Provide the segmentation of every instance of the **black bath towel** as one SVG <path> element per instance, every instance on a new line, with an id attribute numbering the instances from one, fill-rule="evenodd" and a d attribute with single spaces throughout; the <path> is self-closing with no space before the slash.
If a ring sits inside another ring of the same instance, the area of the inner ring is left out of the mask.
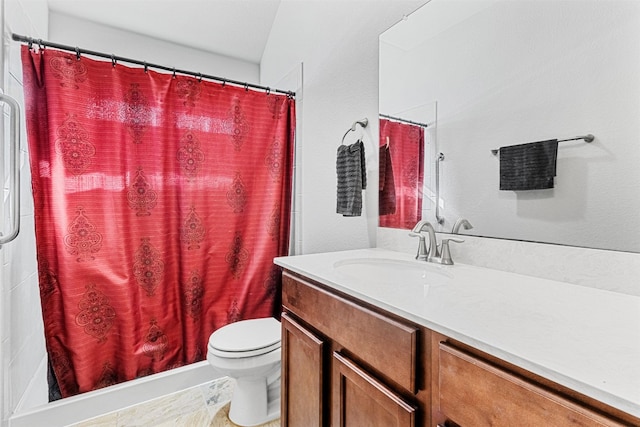
<path id="1" fill-rule="evenodd" d="M 337 175 L 337 205 L 336 212 L 345 216 L 360 216 L 362 211 L 362 190 L 366 188 L 366 167 L 364 147 L 364 143 L 360 140 L 350 146 L 342 145 L 338 147 L 336 167 Z"/>
<path id="2" fill-rule="evenodd" d="M 558 141 L 554 139 L 550 140 L 530 143 L 504 147 L 500 147 L 500 190 L 509 190 L 514 191 L 544 189 L 554 188 L 554 178 L 556 174 L 556 168 Z"/>

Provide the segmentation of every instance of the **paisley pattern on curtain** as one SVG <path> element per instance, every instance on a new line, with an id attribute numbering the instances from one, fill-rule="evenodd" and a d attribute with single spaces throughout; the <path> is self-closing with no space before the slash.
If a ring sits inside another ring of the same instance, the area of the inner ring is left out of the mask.
<path id="1" fill-rule="evenodd" d="M 280 275 L 272 260 L 288 253 L 295 115 L 295 101 L 286 96 L 255 91 L 185 76 L 166 74 L 86 58 L 51 49 L 32 51 L 23 45 L 22 52 L 27 125 L 34 203 L 40 292 L 48 354 L 63 397 L 73 395 L 206 359 L 208 336 L 223 325 L 240 320 L 278 315 Z"/>
<path id="2" fill-rule="evenodd" d="M 410 229 L 421 219 L 424 175 L 424 127 L 380 118 L 380 138 L 381 156 L 386 147 L 387 141 L 389 141 L 388 151 L 385 152 L 391 158 L 391 167 L 380 168 L 380 172 L 385 171 L 385 175 L 380 177 L 380 181 L 387 182 L 392 181 L 394 189 L 384 189 L 384 194 L 380 194 L 379 202 L 380 206 L 379 227 Z M 395 194 L 395 206 L 387 199 Z M 393 173 L 393 178 L 390 179 L 389 173 Z M 386 160 L 381 157 L 381 161 Z"/>

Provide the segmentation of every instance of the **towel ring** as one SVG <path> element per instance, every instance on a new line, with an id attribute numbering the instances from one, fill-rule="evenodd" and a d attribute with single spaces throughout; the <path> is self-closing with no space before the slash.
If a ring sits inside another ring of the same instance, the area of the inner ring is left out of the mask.
<path id="1" fill-rule="evenodd" d="M 368 127 L 368 119 L 365 117 L 364 119 L 360 120 L 354 122 L 351 127 L 347 130 L 342 138 L 342 139 L 341 145 L 343 145 L 345 139 L 349 132 L 354 131 L 357 129 L 358 124 L 364 128 Z"/>

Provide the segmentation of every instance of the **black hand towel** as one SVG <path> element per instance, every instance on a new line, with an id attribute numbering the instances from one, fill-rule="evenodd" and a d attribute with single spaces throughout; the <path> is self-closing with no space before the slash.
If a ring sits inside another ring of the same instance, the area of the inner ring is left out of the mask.
<path id="1" fill-rule="evenodd" d="M 360 216 L 362 209 L 362 190 L 366 188 L 366 166 L 364 148 L 364 143 L 360 140 L 349 146 L 342 145 L 338 147 L 336 167 L 337 175 L 337 205 L 336 212 L 345 216 Z"/>
<path id="2" fill-rule="evenodd" d="M 549 189 L 554 187 L 554 178 L 556 174 L 556 169 L 557 151 L 558 143 L 557 139 L 537 142 L 504 147 L 500 147 L 500 190 L 510 190 L 514 191 L 544 189 Z"/>

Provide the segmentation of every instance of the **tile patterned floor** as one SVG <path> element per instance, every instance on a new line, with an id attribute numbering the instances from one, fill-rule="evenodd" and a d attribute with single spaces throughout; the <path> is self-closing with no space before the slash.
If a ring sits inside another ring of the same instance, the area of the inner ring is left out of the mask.
<path id="1" fill-rule="evenodd" d="M 184 390 L 165 396 L 128 408 L 75 424 L 71 427 L 132 427 L 136 426 L 145 427 L 177 427 L 181 426 L 198 427 L 237 427 L 228 418 L 229 402 L 232 394 L 234 382 L 230 379 L 224 378 L 203 385 Z M 262 426 L 266 427 L 280 427 L 280 420 L 275 420 Z"/>

